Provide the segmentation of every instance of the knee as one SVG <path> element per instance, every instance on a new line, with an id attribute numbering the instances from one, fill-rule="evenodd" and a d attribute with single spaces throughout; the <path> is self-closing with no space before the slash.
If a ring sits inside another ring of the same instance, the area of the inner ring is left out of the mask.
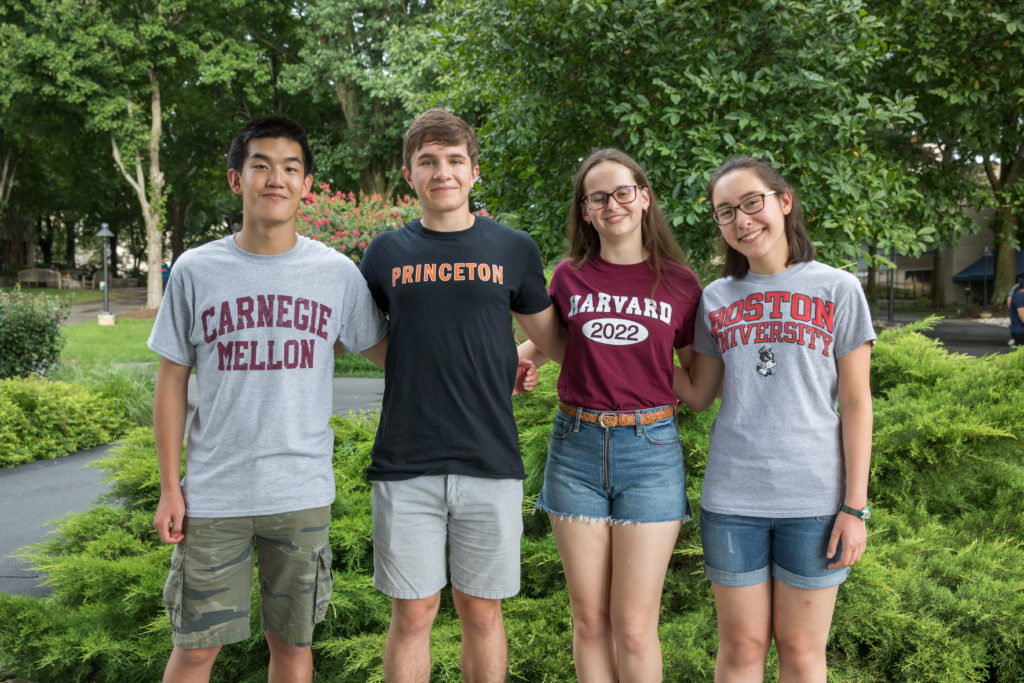
<path id="1" fill-rule="evenodd" d="M 742 668 L 764 663 L 770 644 L 770 635 L 766 637 L 752 633 L 720 633 L 719 648 L 719 658 L 729 667 Z"/>
<path id="2" fill-rule="evenodd" d="M 496 599 L 487 599 L 464 595 L 456 597 L 456 607 L 463 632 L 471 631 L 480 634 L 489 634 L 504 628 L 501 601 Z"/>
<path id="3" fill-rule="evenodd" d="M 798 634 L 788 634 L 782 637 L 776 634 L 776 647 L 781 668 L 791 671 L 813 671 L 818 669 L 824 664 L 826 656 L 825 648 L 821 646 L 820 638 Z"/>
<path id="4" fill-rule="evenodd" d="M 429 632 L 431 628 L 440 604 L 440 594 L 426 598 L 412 600 L 394 599 L 392 606 L 391 628 L 397 630 L 406 636 L 424 632 Z"/>
<path id="5" fill-rule="evenodd" d="M 189 648 L 175 647 L 172 653 L 172 660 L 175 660 L 183 666 L 190 669 L 211 667 L 220 650 L 220 646 L 215 647 L 201 648 Z"/>
<path id="6" fill-rule="evenodd" d="M 290 644 L 267 631 L 264 631 L 272 657 L 284 659 L 303 659 L 311 655 L 311 647 L 307 646 L 298 646 Z"/>
<path id="7" fill-rule="evenodd" d="M 639 654 L 646 651 L 650 647 L 652 640 L 657 641 L 657 614 L 652 618 L 649 614 L 627 613 L 616 616 L 612 621 L 612 628 L 617 650 L 633 654 Z"/>
<path id="8" fill-rule="evenodd" d="M 607 638 L 611 630 L 611 624 L 608 610 L 606 605 L 573 605 L 572 611 L 574 632 L 581 640 L 603 640 Z"/>

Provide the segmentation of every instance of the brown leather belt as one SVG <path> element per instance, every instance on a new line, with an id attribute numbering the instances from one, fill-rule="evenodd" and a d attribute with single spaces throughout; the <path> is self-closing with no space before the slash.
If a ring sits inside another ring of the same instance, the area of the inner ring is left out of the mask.
<path id="1" fill-rule="evenodd" d="M 605 428 L 627 426 L 635 426 L 635 412 L 593 412 L 561 402 L 559 406 L 562 411 L 574 417 L 579 413 L 581 422 L 595 423 Z M 641 425 L 648 425 L 674 415 L 675 407 L 668 406 L 660 410 L 641 414 Z"/>

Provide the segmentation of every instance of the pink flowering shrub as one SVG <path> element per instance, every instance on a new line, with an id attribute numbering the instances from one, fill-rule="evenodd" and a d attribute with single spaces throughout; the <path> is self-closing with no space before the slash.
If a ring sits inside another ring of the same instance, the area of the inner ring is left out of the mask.
<path id="1" fill-rule="evenodd" d="M 376 195 L 370 197 L 337 191 L 332 192 L 330 184 L 322 183 L 307 195 L 297 211 L 297 226 L 299 234 L 321 242 L 343 253 L 358 263 L 372 238 L 382 232 L 396 229 L 420 215 L 420 206 L 416 199 L 406 195 L 393 202 Z"/>

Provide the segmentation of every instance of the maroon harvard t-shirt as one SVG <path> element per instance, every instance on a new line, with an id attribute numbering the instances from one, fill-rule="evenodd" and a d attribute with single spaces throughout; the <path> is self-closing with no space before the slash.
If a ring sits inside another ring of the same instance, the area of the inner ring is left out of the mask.
<path id="1" fill-rule="evenodd" d="M 654 273 L 646 262 L 629 265 L 615 265 L 596 257 L 581 268 L 576 268 L 567 259 L 557 266 L 551 279 L 549 293 L 569 331 L 569 341 L 557 387 L 560 398 L 567 403 L 598 411 L 626 411 L 679 403 L 672 389 L 673 371 L 673 347 L 682 348 L 692 343 L 695 317 L 701 294 L 697 278 L 689 268 L 671 263 L 663 264 L 662 278 L 652 295 Z"/>

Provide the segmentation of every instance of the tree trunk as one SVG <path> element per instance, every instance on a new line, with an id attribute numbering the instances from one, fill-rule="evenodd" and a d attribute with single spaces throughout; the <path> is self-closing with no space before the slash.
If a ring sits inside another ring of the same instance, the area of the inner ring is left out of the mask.
<path id="1" fill-rule="evenodd" d="M 76 233 L 77 221 L 72 221 L 65 219 L 63 220 L 65 231 L 65 261 L 73 266 L 76 264 Z"/>
<path id="2" fill-rule="evenodd" d="M 147 308 L 158 308 L 162 298 L 162 279 L 161 275 L 164 195 L 165 180 L 159 165 L 159 152 L 162 129 L 161 106 L 159 79 L 155 68 L 150 67 L 149 74 L 151 89 L 151 125 L 147 151 L 149 159 L 148 182 L 143 172 L 142 158 L 139 150 L 134 150 L 134 177 L 128 171 L 121 158 L 116 139 L 111 135 L 114 159 L 123 175 L 136 192 L 140 205 L 146 230 L 147 253 Z"/>
<path id="3" fill-rule="evenodd" d="M 1016 251 L 1012 243 L 1017 228 L 1016 217 L 1009 207 L 1000 207 L 999 212 L 1003 218 L 998 234 L 996 235 L 997 245 L 995 256 L 995 265 L 993 283 L 990 289 L 990 303 L 1003 301 L 1012 284 L 1016 281 L 1015 264 Z"/>
<path id="4" fill-rule="evenodd" d="M 996 216 L 999 220 L 998 230 L 994 230 L 996 241 L 995 267 L 992 285 L 989 291 L 990 296 L 994 296 L 994 292 L 998 292 L 1000 302 L 1015 280 L 1015 251 L 1011 243 L 1016 233 L 1016 217 L 1012 209 L 1012 199 L 1013 189 L 1024 168 L 1024 145 L 1020 145 L 1013 160 L 1002 159 L 997 176 L 992 162 L 987 158 L 983 162 L 985 172 L 997 200 Z"/>
<path id="5" fill-rule="evenodd" d="M 875 263 L 875 259 L 877 255 L 877 245 L 871 244 L 868 250 L 870 257 L 868 266 L 867 283 L 866 287 L 869 304 L 874 305 L 877 295 L 877 267 Z"/>
<path id="6" fill-rule="evenodd" d="M 933 257 L 933 266 L 931 279 L 932 297 L 931 296 L 933 306 L 940 307 L 945 306 L 947 302 L 947 283 L 946 272 L 950 257 L 950 250 L 940 246 L 935 251 Z"/>
<path id="7" fill-rule="evenodd" d="M 172 255 L 172 265 L 184 251 L 185 219 L 187 212 L 187 208 L 186 204 L 180 201 L 171 200 L 169 203 L 171 226 L 171 235 L 170 239 Z"/>
<path id="8" fill-rule="evenodd" d="M 42 257 L 42 261 L 48 265 L 53 265 L 53 246 L 54 238 L 52 217 L 37 217 L 37 228 L 38 242 Z"/>

